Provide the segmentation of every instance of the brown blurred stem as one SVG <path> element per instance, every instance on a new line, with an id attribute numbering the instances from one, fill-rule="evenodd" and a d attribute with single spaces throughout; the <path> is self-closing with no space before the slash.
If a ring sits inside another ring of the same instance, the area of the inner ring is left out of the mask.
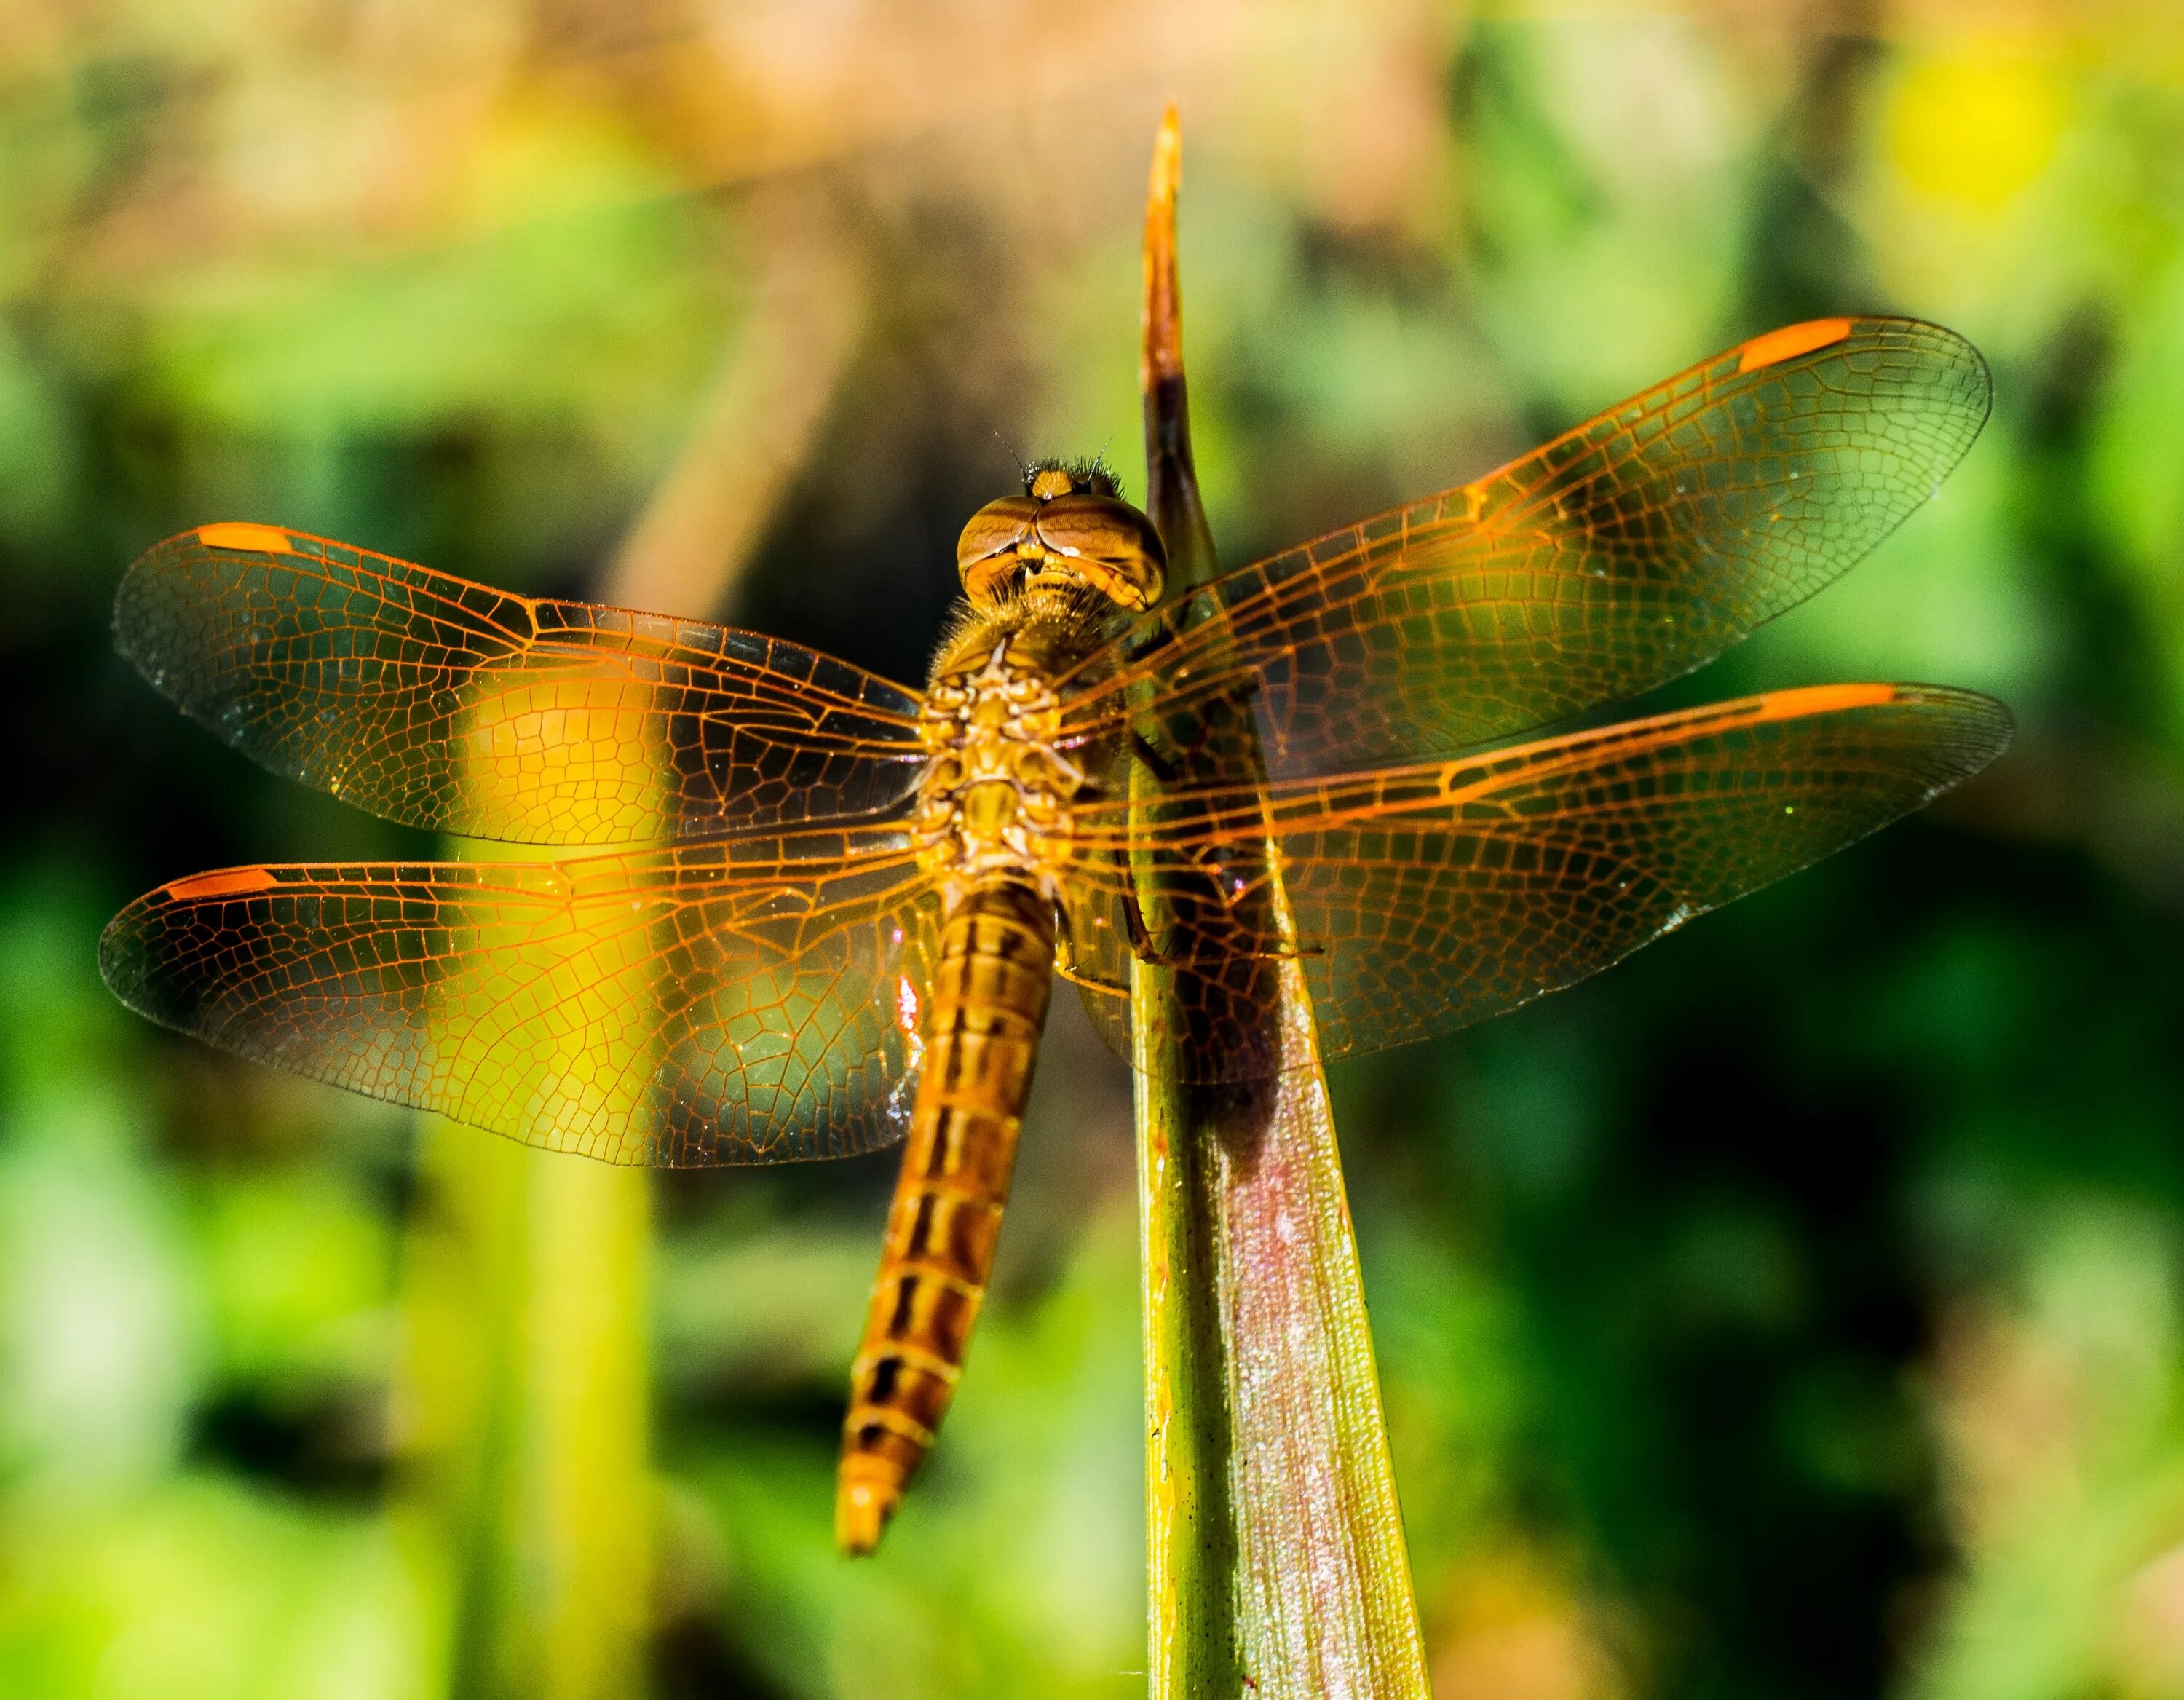
<path id="1" fill-rule="evenodd" d="M 1156 1700 L 1196 1700 L 1200 1695 L 1425 1697 L 1425 1673 L 1350 1219 L 1309 1000 L 1295 958 L 1281 966 L 1276 1004 L 1256 1014 L 1284 1067 L 1277 1078 L 1240 1086 L 1191 1085 L 1176 1079 L 1183 1028 L 1202 1000 L 1175 967 L 1136 963 L 1133 1002 L 1146 1369 L 1150 1692 Z M 1171 595 L 1188 594 L 1212 578 L 1217 565 L 1190 454 L 1176 242 L 1180 131 L 1171 108 L 1156 142 L 1146 226 L 1143 361 L 1149 510 L 1168 549 Z M 1234 715 L 1223 761 L 1256 766 L 1247 711 Z M 1141 768 L 1134 781 L 1144 805 L 1158 798 L 1157 783 Z"/>
<path id="2" fill-rule="evenodd" d="M 748 311 L 733 333 L 720 366 L 696 410 L 683 447 L 623 543 L 604 588 L 610 601 L 697 619 L 720 616 L 791 480 L 805 464 L 864 326 L 863 293 L 839 231 L 819 196 L 800 183 L 762 185 L 746 198 L 747 242 L 758 264 Z"/>

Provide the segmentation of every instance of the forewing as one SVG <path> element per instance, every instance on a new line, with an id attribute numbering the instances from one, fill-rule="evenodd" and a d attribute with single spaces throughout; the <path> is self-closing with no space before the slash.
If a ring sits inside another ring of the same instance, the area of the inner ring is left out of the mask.
<path id="1" fill-rule="evenodd" d="M 101 967 L 113 990 L 140 1013 L 253 1059 L 496 1131 L 532 1145 L 627 1163 L 683 1165 L 764 1162 L 852 1154 L 891 1142 L 903 1132 L 917 1067 L 919 1012 L 934 957 L 939 900 L 900 832 L 805 832 L 560 862 L 246 867 L 197 876 L 147 894 L 114 918 L 101 943 Z"/>
<path id="2" fill-rule="evenodd" d="M 2000 704 L 1969 692 L 1885 684 L 1791 690 L 1572 735 L 1479 757 L 1315 783 L 1293 781 L 1175 800 L 1156 827 L 1134 826 L 1123 804 L 1087 809 L 1078 822 L 1074 927 L 1090 934 L 1121 911 L 1121 858 L 1134 858 L 1152 897 L 1151 950 L 1195 967 L 1228 1007 L 1272 996 L 1275 961 L 1285 950 L 1302 961 L 1325 1056 L 1335 1059 L 1455 1029 L 1577 982 L 1702 914 L 1851 844 L 1978 771 L 2008 746 L 2011 721 Z M 1220 1020 L 1203 1020 L 1191 1068 L 1204 1079 L 1231 1078 L 1252 1067 L 1253 1046 Z M 1286 939 L 1237 916 L 1257 913 L 1267 844 L 1273 844 L 1295 932 Z M 1112 973 L 1084 998 L 1112 1044 L 1128 1056 L 1127 982 Z"/>
<path id="3" fill-rule="evenodd" d="M 1184 765 L 1209 697 L 1252 701 L 1267 770 L 1276 777 L 1321 775 L 1456 753 L 1627 697 L 1705 662 L 1841 574 L 1932 495 L 1981 429 L 1989 405 L 1989 377 L 1977 351 L 1948 331 L 1909 320 L 1846 318 L 1792 326 L 1741 345 L 1643 393 L 1479 482 L 1387 513 L 1224 577 L 1137 622 L 1078 674 L 1065 725 L 1086 738 L 1128 727 Z"/>
<path id="4" fill-rule="evenodd" d="M 124 579 L 114 610 L 118 645 L 158 688 L 261 765 L 393 821 L 473 837 L 568 846 L 685 840 L 733 830 L 885 811 L 912 793 L 922 766 L 914 694 L 820 652 L 732 628 L 582 603 L 525 598 L 337 543 L 259 525 L 220 524 L 170 538 L 141 557 Z"/>

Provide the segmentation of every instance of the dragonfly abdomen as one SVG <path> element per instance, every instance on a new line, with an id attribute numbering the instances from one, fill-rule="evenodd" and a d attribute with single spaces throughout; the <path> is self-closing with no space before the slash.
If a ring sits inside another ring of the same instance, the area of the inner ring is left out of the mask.
<path id="1" fill-rule="evenodd" d="M 872 1551 L 906 1481 L 928 1449 L 951 1397 L 990 1270 L 1050 993 L 1056 939 L 1051 901 L 1022 876 L 1000 872 L 974 883 L 946 921 L 931 989 L 922 1072 L 862 1342 L 854 1365 L 838 1485 L 837 1541 L 852 1553 Z"/>

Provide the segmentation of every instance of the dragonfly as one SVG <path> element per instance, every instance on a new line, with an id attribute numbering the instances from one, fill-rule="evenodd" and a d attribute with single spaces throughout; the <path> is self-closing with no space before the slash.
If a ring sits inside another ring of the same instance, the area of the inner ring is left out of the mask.
<path id="1" fill-rule="evenodd" d="M 1922 684 L 1823 684 L 1600 726 L 1583 717 L 1702 665 L 1841 573 L 1932 496 L 1985 423 L 1990 381 L 1971 345 L 1932 324 L 1879 317 L 1824 319 L 1758 336 L 1645 391 L 1496 471 L 1168 596 L 1162 538 L 1100 466 L 1046 462 L 969 520 L 956 551 L 963 595 L 921 692 L 780 638 L 604 605 L 525 597 L 275 525 L 209 523 L 153 548 L 117 594 L 118 646 L 180 708 L 270 770 L 412 827 L 569 851 L 534 860 L 244 866 L 175 879 L 125 907 L 100 944 L 106 982 L 135 1011 L 247 1057 L 557 1151 L 648 1166 L 775 1163 L 905 1146 L 849 1397 L 838 1482 L 837 1539 L 850 1552 L 872 1551 L 951 1402 L 992 1263 L 1054 977 L 1073 981 L 1099 1029 L 1128 1057 L 1136 965 L 1178 967 L 1177 982 L 1255 995 L 1270 962 L 1300 967 L 1328 1060 L 1422 1040 L 1524 1005 L 1921 806 L 2007 747 L 2008 712 L 1984 695 Z M 1188 1079 L 1234 1080 L 1274 1065 L 1211 1018 L 1192 1023 L 1160 1062 Z M 1217 725 L 1249 730 L 1250 760 L 1206 759 Z"/>

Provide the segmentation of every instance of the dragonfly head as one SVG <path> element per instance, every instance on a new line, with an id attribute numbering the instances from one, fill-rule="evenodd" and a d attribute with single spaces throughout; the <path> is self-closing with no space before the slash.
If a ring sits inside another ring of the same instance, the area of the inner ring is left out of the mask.
<path id="1" fill-rule="evenodd" d="M 991 502 L 974 514 L 958 539 L 958 566 L 966 594 L 974 604 L 989 604 L 1030 586 L 1089 586 L 1124 610 L 1140 610 L 1158 601 L 1165 583 L 1165 553 L 1157 533 L 1145 516 L 1121 499 L 1116 481 L 1100 465 L 1046 462 L 1026 470 L 1024 493 Z"/>

